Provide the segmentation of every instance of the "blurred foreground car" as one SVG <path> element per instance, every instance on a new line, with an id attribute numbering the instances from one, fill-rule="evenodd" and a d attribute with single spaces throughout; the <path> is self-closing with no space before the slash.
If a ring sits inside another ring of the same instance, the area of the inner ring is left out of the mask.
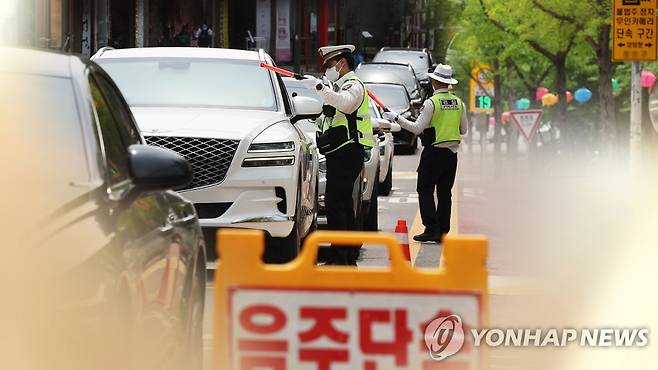
<path id="1" fill-rule="evenodd" d="M 20 193 L 5 193 L 14 216 L 2 224 L 15 223 L 2 234 L 17 236 L 23 241 L 20 252 L 31 257 L 21 262 L 31 267 L 24 270 L 31 279 L 43 279 L 49 288 L 32 294 L 50 303 L 29 307 L 30 312 L 51 309 L 56 311 L 56 319 L 49 321 L 40 338 L 54 335 L 57 360 L 65 358 L 72 341 L 74 350 L 66 364 L 50 363 L 45 368 L 133 368 L 152 368 L 145 364 L 159 364 L 158 368 L 200 368 L 206 271 L 203 236 L 194 207 L 171 189 L 187 185 L 192 179 L 191 169 L 186 160 L 172 151 L 144 144 L 129 109 L 117 87 L 105 72 L 95 64 L 72 56 L 18 49 L 4 49 L 0 72 L 1 85 L 13 91 L 0 100 L 4 140 L 11 134 L 11 140 L 30 149 L 2 146 L 3 158 L 9 153 L 14 157 L 3 165 L 7 178 L 21 179 Z M 45 346 L 35 349 L 35 357 L 49 353 Z M 13 198 L 20 198 L 20 208 L 12 208 Z M 51 293 L 56 304 L 42 297 Z M 30 214 L 27 218 L 18 217 L 22 212 Z M 38 313 L 29 318 L 37 322 Z"/>
<path id="2" fill-rule="evenodd" d="M 415 120 L 414 108 L 404 86 L 398 84 L 382 83 L 367 83 L 367 88 L 373 91 L 378 98 L 382 100 L 386 107 L 407 119 Z M 418 136 L 406 130 L 398 130 L 393 135 L 395 140 L 395 144 L 402 153 L 415 154 L 418 144 Z"/>
<path id="3" fill-rule="evenodd" d="M 189 160 L 194 170 L 194 180 L 180 194 L 195 203 L 202 227 L 210 229 L 208 243 L 213 244 L 214 228 L 245 228 L 263 230 L 269 235 L 265 256 L 266 262 L 286 262 L 295 258 L 299 252 L 302 239 L 315 229 L 316 213 L 318 157 L 312 143 L 295 124 L 302 119 L 319 116 L 322 107 L 317 101 L 301 97 L 291 98 L 287 95 L 281 77 L 260 67 L 261 63 L 273 64 L 272 58 L 263 52 L 206 48 L 143 48 L 100 51 L 94 58 L 117 82 L 128 102 L 147 143 L 175 150 Z"/>

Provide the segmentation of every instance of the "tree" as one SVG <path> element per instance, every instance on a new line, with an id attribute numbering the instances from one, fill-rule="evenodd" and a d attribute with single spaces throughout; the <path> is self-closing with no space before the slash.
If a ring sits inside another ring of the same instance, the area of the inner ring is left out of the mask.
<path id="1" fill-rule="evenodd" d="M 580 29 L 576 24 L 550 16 L 534 7 L 531 0 L 524 0 L 512 2 L 501 0 L 477 0 L 482 11 L 490 23 L 500 30 L 510 34 L 533 49 L 551 62 L 555 70 L 555 87 L 560 98 L 557 122 L 567 133 L 569 128 L 567 124 L 567 101 L 566 97 L 567 85 L 567 58 L 577 39 Z M 560 6 L 570 6 L 570 4 L 563 4 Z"/>
<path id="2" fill-rule="evenodd" d="M 556 19 L 576 25 L 577 29 L 582 30 L 584 39 L 591 47 L 595 53 L 599 76 L 598 81 L 598 87 L 600 110 L 600 133 L 604 142 L 609 146 L 613 145 L 616 141 L 616 113 L 614 97 L 611 83 L 614 73 L 614 66 L 612 61 L 611 38 L 610 40 L 611 26 L 610 21 L 611 3 L 607 0 L 587 0 L 578 2 L 579 6 L 570 5 L 558 9 L 548 4 L 541 0 L 532 0 L 533 5 L 546 14 Z"/>

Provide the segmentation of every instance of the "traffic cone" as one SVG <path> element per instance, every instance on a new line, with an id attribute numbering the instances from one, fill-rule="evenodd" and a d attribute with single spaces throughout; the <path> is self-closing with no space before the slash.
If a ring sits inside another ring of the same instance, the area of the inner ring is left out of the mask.
<path id="1" fill-rule="evenodd" d="M 411 262 L 410 254 L 409 239 L 408 232 L 408 228 L 405 220 L 398 220 L 395 230 L 395 233 L 403 252 L 406 261 Z"/>

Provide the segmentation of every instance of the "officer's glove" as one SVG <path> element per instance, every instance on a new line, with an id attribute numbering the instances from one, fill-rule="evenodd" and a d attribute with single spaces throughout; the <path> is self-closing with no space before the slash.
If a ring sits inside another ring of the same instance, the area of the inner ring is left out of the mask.
<path id="1" fill-rule="evenodd" d="M 384 112 L 382 116 L 383 116 L 384 119 L 394 122 L 397 122 L 399 115 L 398 113 L 392 112 L 388 111 L 390 112 Z"/>
<path id="2" fill-rule="evenodd" d="M 325 117 L 331 118 L 335 117 L 336 112 L 336 108 L 332 106 L 328 105 L 324 105 L 323 108 L 323 113 Z"/>
<path id="3" fill-rule="evenodd" d="M 311 75 L 304 75 L 305 79 L 301 80 L 302 84 L 308 89 L 313 91 L 317 91 L 317 86 L 322 84 L 322 81 Z"/>

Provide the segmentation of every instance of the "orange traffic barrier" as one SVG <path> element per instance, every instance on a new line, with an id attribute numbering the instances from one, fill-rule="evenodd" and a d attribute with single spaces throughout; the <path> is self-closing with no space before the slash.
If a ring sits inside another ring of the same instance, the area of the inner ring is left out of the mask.
<path id="1" fill-rule="evenodd" d="M 265 240 L 263 232 L 252 230 L 219 230 L 218 235 L 218 253 L 221 257 L 217 264 L 215 277 L 214 338 L 214 365 L 215 369 L 234 370 L 263 368 L 272 369 L 328 368 L 415 370 L 437 368 L 437 353 L 430 345 L 433 339 L 440 345 L 443 337 L 428 337 L 428 332 L 437 334 L 436 325 L 451 318 L 461 326 L 463 347 L 439 364 L 448 368 L 475 369 L 483 367 L 482 351 L 473 345 L 464 333 L 487 325 L 488 292 L 486 263 L 488 243 L 485 237 L 446 237 L 442 251 L 441 266 L 434 270 L 416 270 L 408 264 L 394 234 L 354 232 L 317 232 L 308 237 L 298 259 L 283 265 L 266 265 L 261 262 Z M 342 266 L 317 266 L 316 262 L 319 246 L 324 244 L 351 246 L 363 244 L 386 246 L 391 257 L 390 267 L 360 268 Z"/>

